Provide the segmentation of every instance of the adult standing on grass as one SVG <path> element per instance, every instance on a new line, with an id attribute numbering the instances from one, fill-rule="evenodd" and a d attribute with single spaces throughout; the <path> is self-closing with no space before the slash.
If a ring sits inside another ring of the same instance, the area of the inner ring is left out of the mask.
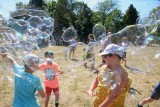
<path id="1" fill-rule="evenodd" d="M 128 76 L 128 74 L 126 70 L 121 66 L 121 61 L 123 53 L 120 46 L 113 44 L 109 44 L 105 49 L 100 55 L 103 55 L 106 65 L 105 65 L 100 68 L 98 76 L 95 79 L 92 84 L 90 88 L 87 92 L 90 96 L 92 96 L 94 95 L 94 91 L 96 88 L 96 97 L 94 103 L 93 102 L 94 107 L 124 107 L 124 105 L 126 94 L 127 93 L 129 89 L 131 84 L 131 80 Z M 111 78 L 110 76 L 111 73 Z M 111 79 L 108 79 L 109 78 Z"/>
<path id="2" fill-rule="evenodd" d="M 5 58 L 10 61 L 10 62 L 14 68 L 14 80 L 15 78 L 14 85 L 14 97 L 12 105 L 14 107 L 40 107 L 37 101 L 36 95 L 35 93 L 38 92 L 37 94 L 38 94 L 43 98 L 45 98 L 46 95 L 41 85 L 40 79 L 36 76 L 33 75 L 34 72 L 39 69 L 38 65 L 39 61 L 39 59 L 36 55 L 32 54 L 29 54 L 24 57 L 24 66 L 22 66 L 18 65 L 16 61 L 15 61 L 13 57 L 12 57 L 8 54 L 4 53 L 0 53 L 0 55 L 4 58 Z"/>
<path id="3" fill-rule="evenodd" d="M 157 84 L 152 92 L 151 96 L 147 98 L 144 99 L 138 103 L 138 107 L 144 107 L 142 106 L 148 103 L 150 103 L 156 100 L 159 100 L 160 98 L 160 80 L 158 84 L 157 82 Z"/>

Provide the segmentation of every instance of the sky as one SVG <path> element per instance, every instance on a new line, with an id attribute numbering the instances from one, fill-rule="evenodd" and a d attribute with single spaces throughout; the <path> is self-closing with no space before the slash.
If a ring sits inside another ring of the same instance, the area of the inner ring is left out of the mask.
<path id="1" fill-rule="evenodd" d="M 122 11 L 124 14 L 125 12 L 128 8 L 130 4 L 133 4 L 134 6 L 140 14 L 140 16 L 147 16 L 152 9 L 158 6 L 160 6 L 160 0 L 119 0 L 119 6 L 121 7 L 119 7 Z M 9 17 L 9 11 L 13 11 L 15 8 L 15 3 L 20 2 L 20 1 L 26 3 L 28 3 L 29 0 L 0 0 L 0 15 L 1 13 L 4 17 L 8 18 L 6 17 Z M 105 0 L 77 0 L 79 1 L 83 1 L 88 4 L 89 7 L 94 10 L 97 8 L 95 8 L 97 3 L 97 2 L 101 2 Z"/>
<path id="2" fill-rule="evenodd" d="M 118 2 L 119 6 L 119 10 L 120 8 L 124 14 L 125 12 L 128 8 L 130 4 L 133 4 L 134 8 L 135 6 L 138 12 L 139 12 L 141 16 L 144 15 L 148 15 L 150 11 L 154 8 L 158 6 L 160 6 L 160 0 L 119 0 L 119 4 Z M 105 0 L 80 0 L 78 1 L 83 1 L 88 4 L 89 7 L 93 9 L 95 9 L 97 2 L 101 2 Z"/>

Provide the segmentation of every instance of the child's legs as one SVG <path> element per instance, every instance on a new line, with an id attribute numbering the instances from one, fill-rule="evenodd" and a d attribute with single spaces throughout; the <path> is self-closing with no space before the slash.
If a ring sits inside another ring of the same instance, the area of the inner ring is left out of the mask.
<path id="1" fill-rule="evenodd" d="M 52 93 L 52 88 L 46 87 L 45 86 L 46 96 L 44 106 L 44 107 L 48 107 L 48 103 L 50 99 L 51 91 Z"/>
<path id="2" fill-rule="evenodd" d="M 65 59 L 66 61 L 67 59 L 67 54 L 64 55 Z"/>
<path id="3" fill-rule="evenodd" d="M 72 56 L 74 59 L 74 55 L 75 49 L 73 49 L 73 54 Z"/>
<path id="4" fill-rule="evenodd" d="M 54 88 L 53 90 L 55 97 L 55 103 L 59 102 L 59 97 L 60 99 L 59 94 L 59 88 Z"/>
<path id="5" fill-rule="evenodd" d="M 95 67 L 95 53 L 91 53 L 91 69 L 92 71 Z"/>
<path id="6" fill-rule="evenodd" d="M 70 58 L 71 58 L 71 54 L 73 51 L 72 47 L 70 50 L 69 57 Z"/>

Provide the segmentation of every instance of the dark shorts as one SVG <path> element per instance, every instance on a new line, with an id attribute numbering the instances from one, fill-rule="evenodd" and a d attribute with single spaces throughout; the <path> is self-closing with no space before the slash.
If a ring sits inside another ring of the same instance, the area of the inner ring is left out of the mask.
<path id="1" fill-rule="evenodd" d="M 126 56 L 127 52 L 123 52 L 123 54 L 122 58 L 126 58 Z"/>
<path id="2" fill-rule="evenodd" d="M 71 46 L 70 48 L 70 52 L 74 51 L 76 48 L 75 46 Z"/>
<path id="3" fill-rule="evenodd" d="M 155 100 L 159 100 L 160 98 L 160 81 L 155 87 L 151 95 L 151 98 Z"/>
<path id="4" fill-rule="evenodd" d="M 55 92 L 53 93 L 59 92 L 59 88 L 58 87 L 56 88 L 45 87 L 46 92 L 47 96 L 50 96 L 52 91 Z"/>

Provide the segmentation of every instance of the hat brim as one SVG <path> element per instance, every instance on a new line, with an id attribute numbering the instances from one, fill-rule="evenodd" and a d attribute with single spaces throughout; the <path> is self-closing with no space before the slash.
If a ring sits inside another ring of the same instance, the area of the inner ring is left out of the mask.
<path id="1" fill-rule="evenodd" d="M 103 52 L 99 54 L 99 56 L 106 55 L 110 53 Z"/>

